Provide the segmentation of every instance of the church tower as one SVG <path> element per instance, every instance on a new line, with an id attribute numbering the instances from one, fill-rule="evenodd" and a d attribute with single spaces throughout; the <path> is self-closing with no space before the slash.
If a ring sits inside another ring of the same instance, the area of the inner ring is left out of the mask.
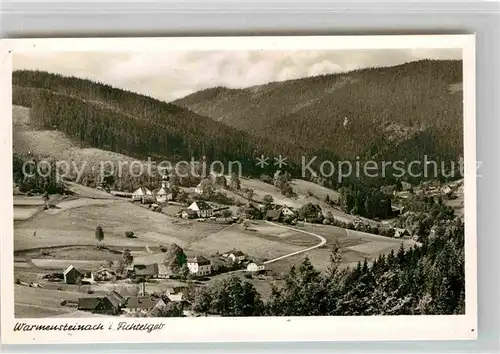
<path id="1" fill-rule="evenodd" d="M 166 191 L 170 189 L 170 180 L 169 176 L 165 174 L 164 176 L 163 174 L 162 181 L 162 189 L 163 187 Z"/>

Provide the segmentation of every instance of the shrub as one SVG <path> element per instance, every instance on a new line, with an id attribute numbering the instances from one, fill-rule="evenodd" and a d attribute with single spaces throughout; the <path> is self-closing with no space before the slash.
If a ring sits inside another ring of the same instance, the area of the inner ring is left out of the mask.
<path id="1" fill-rule="evenodd" d="M 134 232 L 132 231 L 126 231 L 125 233 L 125 237 L 128 238 L 134 238 L 136 237 Z"/>

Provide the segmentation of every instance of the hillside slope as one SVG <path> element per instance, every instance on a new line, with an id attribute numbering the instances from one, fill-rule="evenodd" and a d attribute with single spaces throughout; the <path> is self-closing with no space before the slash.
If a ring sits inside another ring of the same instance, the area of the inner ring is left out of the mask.
<path id="1" fill-rule="evenodd" d="M 13 75 L 13 104 L 31 108 L 31 120 L 39 130 L 58 130 L 92 147 L 107 150 L 142 159 L 165 159 L 172 162 L 182 160 L 186 161 L 197 160 L 204 156 L 210 161 L 217 160 L 223 162 L 239 160 L 247 173 L 251 173 L 254 166 L 254 158 L 262 153 L 271 155 L 282 147 L 292 151 L 298 151 L 291 143 L 278 147 L 272 139 L 253 136 L 178 106 L 96 82 L 37 71 L 15 71 Z"/>
<path id="2" fill-rule="evenodd" d="M 138 160 L 123 154 L 96 148 L 90 146 L 84 142 L 70 137 L 62 131 L 54 129 L 41 129 L 34 124 L 31 119 L 30 108 L 21 106 L 13 105 L 13 152 L 15 155 L 15 161 L 24 157 L 33 156 L 44 158 L 51 158 L 61 163 L 60 173 L 64 174 L 66 178 L 95 186 L 99 178 L 100 169 L 108 163 L 116 164 L 120 163 L 124 165 L 126 175 L 130 166 L 145 164 Z"/>
<path id="3" fill-rule="evenodd" d="M 243 131 L 262 137 L 277 137 L 283 141 L 295 141 L 307 150 L 349 158 L 359 155 L 367 158 L 389 155 L 402 150 L 398 148 L 403 142 L 406 151 L 449 158 L 461 155 L 463 150 L 462 99 L 461 89 L 462 75 L 461 61 L 445 61 L 423 60 L 393 67 L 366 69 L 346 73 L 305 78 L 256 86 L 243 89 L 232 89 L 218 87 L 197 92 L 173 102 L 181 106 Z"/>

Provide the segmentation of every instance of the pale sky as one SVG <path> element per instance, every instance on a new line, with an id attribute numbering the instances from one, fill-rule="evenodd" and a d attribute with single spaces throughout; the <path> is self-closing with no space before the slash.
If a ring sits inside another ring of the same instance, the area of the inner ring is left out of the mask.
<path id="1" fill-rule="evenodd" d="M 461 49 L 393 49 L 391 50 L 340 50 L 318 51 L 209 51 L 169 52 L 56 52 L 15 54 L 13 62 L 14 69 L 33 69 L 90 79 L 166 101 L 171 101 L 197 91 L 216 86 L 225 86 L 231 88 L 242 88 L 274 81 L 280 81 L 316 75 L 343 72 L 366 67 L 391 66 L 422 59 L 462 59 Z"/>

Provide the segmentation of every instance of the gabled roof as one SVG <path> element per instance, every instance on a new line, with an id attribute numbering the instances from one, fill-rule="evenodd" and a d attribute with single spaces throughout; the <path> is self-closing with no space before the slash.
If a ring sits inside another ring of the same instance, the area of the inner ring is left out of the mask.
<path id="1" fill-rule="evenodd" d="M 108 293 L 106 297 L 107 297 L 109 301 L 113 304 L 114 307 L 121 307 L 126 301 L 126 300 L 122 295 L 115 291 L 111 291 L 113 292 Z"/>
<path id="2" fill-rule="evenodd" d="M 203 201 L 194 201 L 188 208 L 192 210 L 193 210 L 193 207 L 198 209 L 199 210 L 211 210 L 212 208 L 207 202 Z"/>
<path id="3" fill-rule="evenodd" d="M 68 265 L 68 269 L 67 267 L 66 270 L 62 273 L 65 275 L 66 275 L 73 270 L 77 272 L 78 274 L 83 275 L 83 273 L 81 272 L 72 265 L 71 265 L 69 267 Z"/>
<path id="4" fill-rule="evenodd" d="M 163 187 L 161 187 L 156 189 L 155 189 L 153 193 L 155 195 L 164 195 L 168 194 L 169 190 Z"/>
<path id="5" fill-rule="evenodd" d="M 134 190 L 133 194 L 150 195 L 152 194 L 150 190 L 148 188 L 144 187 L 142 187 L 138 188 L 135 192 Z"/>
<path id="6" fill-rule="evenodd" d="M 410 235 L 409 231 L 407 229 L 401 228 L 395 228 L 395 237 L 406 235 Z"/>
<path id="7" fill-rule="evenodd" d="M 161 299 L 150 296 L 141 296 L 137 297 L 130 297 L 127 302 L 126 307 L 126 308 L 131 309 L 143 309 L 148 310 L 154 308 L 157 304 L 158 302 L 162 301 Z"/>
<path id="8" fill-rule="evenodd" d="M 239 250 L 235 250 L 230 253 L 231 254 L 232 254 L 236 256 L 242 256 L 246 255 L 241 251 Z"/>
<path id="9" fill-rule="evenodd" d="M 197 263 L 199 265 L 208 265 L 212 263 L 206 258 L 200 255 L 201 256 L 196 256 L 189 260 L 190 263 Z"/>
<path id="10" fill-rule="evenodd" d="M 78 309 L 87 310 L 94 310 L 98 308 L 101 303 L 101 298 L 99 297 L 83 297 L 78 299 Z"/>

